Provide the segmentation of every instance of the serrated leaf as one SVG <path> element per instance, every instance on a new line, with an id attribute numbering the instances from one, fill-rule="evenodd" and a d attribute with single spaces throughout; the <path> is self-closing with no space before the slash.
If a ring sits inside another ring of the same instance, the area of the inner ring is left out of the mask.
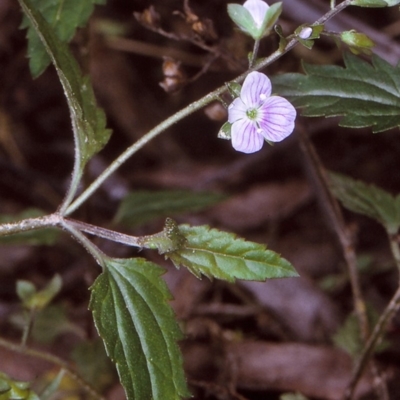
<path id="1" fill-rule="evenodd" d="M 194 192 L 187 190 L 165 190 L 163 191 L 138 191 L 128 194 L 121 203 L 116 215 L 115 220 L 129 226 L 141 225 L 151 220 L 185 212 L 196 212 L 215 204 L 225 198 L 223 195 L 209 192 Z"/>
<path id="2" fill-rule="evenodd" d="M 47 228 L 33 231 L 29 231 L 8 236 L 4 236 L 0 238 L 0 244 L 17 245 L 15 244 L 38 245 L 53 245 L 57 240 L 59 236 L 59 230 L 55 228 Z M 45 215 L 41 210 L 34 208 L 29 208 L 15 215 L 5 214 L 0 214 L 0 224 L 21 221 L 28 218 L 34 218 L 39 217 Z"/>
<path id="3" fill-rule="evenodd" d="M 179 249 L 165 254 L 178 267 L 182 265 L 189 269 L 193 274 L 199 277 L 203 274 L 208 277 L 214 277 L 232 282 L 237 279 L 265 281 L 266 279 L 299 276 L 290 263 L 275 252 L 266 249 L 263 245 L 237 238 L 234 234 L 224 232 L 204 226 L 192 227 L 188 225 L 179 225 L 179 231 L 186 239 L 186 244 Z"/>
<path id="4" fill-rule="evenodd" d="M 31 0 L 19 0 L 21 7 L 41 40 L 55 67 L 64 90 L 67 100 L 69 108 L 74 132 L 76 160 L 75 173 L 81 173 L 86 162 L 96 153 L 101 150 L 108 141 L 111 133 L 105 126 L 105 115 L 103 111 L 96 106 L 96 102 L 92 87 L 88 77 L 82 77 L 78 64 L 72 55 L 67 45 L 58 38 L 53 29 L 41 14 L 33 5 Z"/>
<path id="5" fill-rule="evenodd" d="M 330 188 L 335 197 L 339 199 L 343 206 L 352 211 L 365 215 L 378 221 L 386 228 L 389 233 L 394 234 L 397 232 L 400 226 L 400 194 L 395 196 L 374 185 L 365 183 L 340 174 L 329 173 Z"/>
<path id="6" fill-rule="evenodd" d="M 73 37 L 77 28 L 85 26 L 89 18 L 93 11 L 95 4 L 105 4 L 106 0 L 32 0 L 32 4 L 42 15 L 48 23 L 53 29 L 59 40 L 65 43 L 69 42 Z M 28 28 L 27 39 L 28 37 L 28 55 L 30 59 L 30 69 L 33 77 L 38 77 L 50 64 L 51 60 L 45 48 L 35 30 L 30 23 L 28 18 L 25 16 L 21 25 L 22 28 Z"/>
<path id="7" fill-rule="evenodd" d="M 374 133 L 400 126 L 400 65 L 394 67 L 374 54 L 371 64 L 351 54 L 344 54 L 345 68 L 331 65 L 319 66 L 304 64 L 306 75 L 294 73 L 277 76 L 272 79 L 274 91 L 289 99 L 295 107 L 304 108 L 302 114 L 306 116 L 323 116 L 327 117 L 344 116 L 339 125 L 352 128 L 371 127 Z"/>
<path id="8" fill-rule="evenodd" d="M 181 356 L 177 343 L 182 336 L 171 308 L 167 302 L 172 298 L 167 287 L 161 276 L 164 272 L 162 268 L 143 259 L 105 259 L 106 267 L 104 271 L 96 280 L 92 288 L 90 305 L 98 331 L 104 342 L 107 353 L 115 363 L 128 400 L 139 400 L 144 399 L 163 400 L 167 399 L 176 400 L 189 395 L 184 376 Z"/>

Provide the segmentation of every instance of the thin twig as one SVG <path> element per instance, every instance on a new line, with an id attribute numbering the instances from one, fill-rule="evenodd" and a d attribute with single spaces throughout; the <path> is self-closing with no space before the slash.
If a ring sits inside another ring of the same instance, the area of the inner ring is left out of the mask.
<path id="1" fill-rule="evenodd" d="M 338 238 L 341 245 L 343 255 L 346 262 L 349 273 L 353 296 L 353 303 L 355 312 L 357 317 L 361 332 L 361 338 L 365 344 L 367 342 L 370 331 L 365 302 L 362 293 L 359 280 L 357 265 L 357 259 L 353 241 L 353 235 L 350 229 L 346 225 L 338 202 L 329 189 L 327 175 L 320 159 L 302 126 L 299 124 L 300 147 L 305 156 L 307 162 L 316 187 L 322 206 L 328 217 Z M 376 365 L 372 361 L 371 366 L 371 371 L 377 379 L 377 385 L 375 389 L 381 400 L 385 400 L 388 398 L 386 385 L 380 374 Z"/>
<path id="2" fill-rule="evenodd" d="M 348 400 L 351 399 L 360 378 L 369 360 L 386 331 L 387 327 L 400 308 L 400 283 L 399 286 L 389 303 L 376 324 L 364 348 L 360 358 L 356 366 L 355 371 L 345 393 L 344 400 Z M 396 235 L 389 233 L 388 234 L 392 254 L 400 274 L 400 250 Z"/>

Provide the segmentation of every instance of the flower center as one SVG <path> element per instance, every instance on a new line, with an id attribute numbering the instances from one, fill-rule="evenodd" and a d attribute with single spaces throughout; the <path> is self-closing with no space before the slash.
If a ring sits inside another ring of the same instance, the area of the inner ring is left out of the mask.
<path id="1" fill-rule="evenodd" d="M 251 108 L 246 111 L 246 116 L 251 120 L 255 120 L 257 119 L 258 111 L 256 108 Z"/>

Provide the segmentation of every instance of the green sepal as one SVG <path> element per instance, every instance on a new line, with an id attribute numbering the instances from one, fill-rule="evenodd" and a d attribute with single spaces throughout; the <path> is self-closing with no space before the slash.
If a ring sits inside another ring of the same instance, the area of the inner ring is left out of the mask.
<path id="1" fill-rule="evenodd" d="M 356 32 L 354 29 L 349 31 L 345 31 L 340 34 L 340 39 L 341 37 L 342 42 L 348 45 L 352 53 L 357 55 L 361 53 L 371 54 L 371 50 L 376 44 L 366 35 L 362 33 Z"/>
<path id="2" fill-rule="evenodd" d="M 278 34 L 279 38 L 279 50 L 283 52 L 288 42 L 283 32 L 281 25 L 278 24 L 274 26 L 274 29 L 277 34 Z"/>
<path id="3" fill-rule="evenodd" d="M 235 98 L 240 97 L 241 90 L 242 86 L 239 83 L 235 82 L 227 82 L 226 85 L 232 97 Z"/>
<path id="4" fill-rule="evenodd" d="M 229 122 L 225 122 L 220 129 L 217 136 L 218 138 L 226 140 L 230 140 L 231 138 L 231 130 L 232 124 Z"/>

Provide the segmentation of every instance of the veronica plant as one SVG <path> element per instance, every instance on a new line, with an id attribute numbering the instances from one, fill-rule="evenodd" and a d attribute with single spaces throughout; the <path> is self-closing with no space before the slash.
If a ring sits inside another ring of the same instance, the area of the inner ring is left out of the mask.
<path id="1" fill-rule="evenodd" d="M 345 115 L 344 124 L 351 127 L 373 126 L 377 131 L 400 125 L 400 96 L 397 89 L 400 85 L 398 70 L 375 57 L 373 66 L 357 59 L 346 58 L 346 68 L 305 66 L 307 74 L 285 74 L 271 82 L 267 76 L 257 71 L 271 64 L 299 43 L 305 44 L 318 38 L 324 23 L 348 6 L 386 6 L 394 3 L 381 0 L 346 0 L 334 7 L 314 23 L 299 27 L 294 33 L 285 37 L 276 23 L 282 10 L 282 3 L 268 4 L 261 0 L 247 0 L 244 5 L 228 4 L 228 13 L 239 28 L 256 42 L 249 56 L 249 69 L 228 84 L 220 87 L 160 123 L 124 151 L 94 182 L 77 194 L 87 162 L 106 145 L 110 136 L 103 111 L 97 106 L 89 78 L 83 75 L 67 44 L 76 28 L 84 24 L 95 3 L 103 3 L 103 0 L 81 0 L 80 6 L 85 18 L 67 18 L 77 1 L 18 0 L 25 15 L 23 26 L 28 28 L 29 52 L 33 74 L 38 75 L 51 60 L 57 72 L 69 106 L 75 146 L 75 163 L 71 183 L 63 202 L 54 213 L 0 224 L 0 235 L 24 241 L 18 234 L 45 228 L 58 228 L 66 231 L 88 251 L 101 268 L 101 273 L 91 287 L 90 309 L 93 313 L 94 322 L 109 356 L 116 364 L 120 379 L 129 400 L 153 399 L 157 400 L 178 399 L 190 396 L 183 371 L 182 360 L 177 341 L 183 337 L 169 304 L 171 296 L 162 278 L 163 268 L 143 258 L 116 259 L 104 254 L 84 233 L 94 235 L 135 247 L 156 250 L 179 267 L 183 266 L 198 277 L 204 276 L 233 281 L 237 279 L 260 280 L 298 276 L 294 267 L 278 254 L 262 245 L 241 239 L 232 234 L 203 226 L 178 225 L 168 217 L 164 229 L 151 235 L 137 237 L 115 232 L 68 217 L 83 204 L 116 169 L 152 139 L 195 111 L 216 100 L 230 88 L 236 88 L 233 101 L 228 108 L 228 123 L 224 125 L 223 134 L 231 139 L 234 149 L 246 153 L 258 152 L 265 142 L 280 142 L 294 131 L 296 110 L 289 100 L 302 109 L 305 116 L 324 115 Z M 269 56 L 258 58 L 258 42 L 275 31 L 281 37 L 278 49 Z M 22 352 L 26 349 L 1 339 L 0 344 Z M 370 45 L 363 37 L 351 35 L 357 46 Z M 68 365 L 50 357 L 42 357 L 67 369 Z M 11 397 L 14 383 L 7 378 L 7 389 Z M 398 222 L 390 225 L 390 235 L 394 235 L 398 228 Z M 390 200 L 390 207 L 398 208 L 398 198 Z M 180 196 L 174 196 L 174 207 L 179 207 Z M 24 398 L 36 398 L 29 390 Z M 211 201 L 197 198 L 192 202 Z M 33 288 L 25 284 L 30 294 Z M 376 114 L 364 113 L 368 109 Z M 140 206 L 149 201 L 146 197 Z M 390 109 L 390 119 L 385 113 Z"/>

